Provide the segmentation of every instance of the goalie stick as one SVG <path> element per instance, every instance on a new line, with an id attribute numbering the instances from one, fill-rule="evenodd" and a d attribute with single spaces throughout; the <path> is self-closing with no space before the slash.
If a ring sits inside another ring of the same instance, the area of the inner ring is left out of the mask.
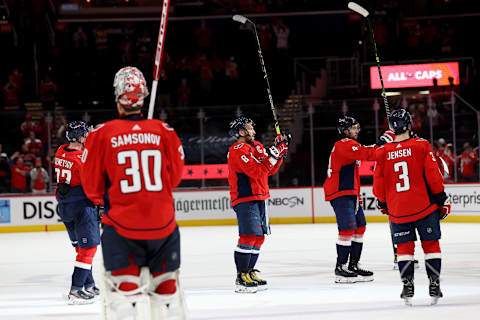
<path id="1" fill-rule="evenodd" d="M 161 17 L 159 32 L 156 51 L 154 69 L 153 74 L 153 78 L 152 89 L 149 106 L 148 113 L 148 119 L 152 119 L 153 116 L 154 106 L 156 98 L 156 94 L 160 72 L 163 51 L 165 39 L 166 30 L 170 0 L 164 0 L 163 3 Z"/>
<path id="2" fill-rule="evenodd" d="M 258 55 L 261 67 L 264 77 L 266 84 L 266 88 L 271 110 L 273 115 L 274 121 L 275 131 L 280 142 L 282 140 L 281 133 L 277 116 L 273 100 L 269 81 L 268 76 L 265 65 L 261 48 L 255 24 L 251 20 L 244 16 L 240 15 L 235 15 L 231 18 L 235 21 L 245 25 L 251 29 L 254 33 L 256 38 L 258 51 Z"/>

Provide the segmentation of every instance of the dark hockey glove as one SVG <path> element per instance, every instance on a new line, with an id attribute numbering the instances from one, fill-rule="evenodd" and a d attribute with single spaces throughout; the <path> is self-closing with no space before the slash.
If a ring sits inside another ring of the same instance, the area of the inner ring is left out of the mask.
<path id="1" fill-rule="evenodd" d="M 97 213 L 97 217 L 98 221 L 101 221 L 102 217 L 104 213 L 104 206 L 102 205 L 97 205 L 96 207 Z"/>
<path id="2" fill-rule="evenodd" d="M 383 135 L 380 136 L 379 140 L 380 140 L 378 144 L 379 146 L 384 145 L 384 144 L 393 142 L 395 138 L 395 135 L 393 131 L 392 130 L 388 130 L 384 132 Z"/>
<path id="3" fill-rule="evenodd" d="M 388 211 L 386 202 L 382 202 L 377 199 L 377 207 L 381 212 L 383 214 L 388 215 Z"/>
<path id="4" fill-rule="evenodd" d="M 435 203 L 440 207 L 442 207 L 447 199 L 448 198 L 445 192 L 443 191 L 437 194 L 433 194 L 433 198 Z"/>

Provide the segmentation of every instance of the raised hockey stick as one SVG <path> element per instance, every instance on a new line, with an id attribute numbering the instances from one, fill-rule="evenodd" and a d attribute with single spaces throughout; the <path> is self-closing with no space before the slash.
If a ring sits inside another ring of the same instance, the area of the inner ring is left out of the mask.
<path id="1" fill-rule="evenodd" d="M 153 78 L 152 89 L 149 106 L 148 115 L 148 119 L 152 119 L 153 115 L 155 101 L 156 99 L 156 95 L 161 66 L 162 57 L 165 39 L 166 30 L 170 0 L 164 0 L 163 3 L 161 17 L 159 32 L 156 51 L 154 69 L 153 74 Z"/>
<path id="2" fill-rule="evenodd" d="M 371 36 L 373 44 L 374 52 L 378 71 L 381 84 L 382 94 L 383 99 L 386 113 L 388 118 L 390 115 L 390 111 L 385 89 L 381 70 L 380 61 L 378 54 L 376 43 L 370 17 L 369 16 L 369 12 L 364 8 L 358 4 L 354 2 L 348 2 L 348 8 L 353 11 L 363 16 L 367 21 L 369 32 Z"/>
<path id="3" fill-rule="evenodd" d="M 245 25 L 251 29 L 254 33 L 256 38 L 258 51 L 258 55 L 261 67 L 264 77 L 266 84 L 266 88 L 271 110 L 272 112 L 275 123 L 275 131 L 280 142 L 281 139 L 281 133 L 277 116 L 272 96 L 271 91 L 270 85 L 266 69 L 260 44 L 255 24 L 251 20 L 244 16 L 240 15 L 235 15 L 231 18 L 235 21 Z"/>
<path id="4" fill-rule="evenodd" d="M 358 4 L 354 2 L 348 2 L 348 8 L 353 11 L 363 16 L 367 21 L 368 28 L 372 39 L 375 57 L 376 62 L 379 76 L 381 84 L 382 94 L 385 109 L 387 117 L 391 116 L 390 115 L 389 105 L 384 86 L 379 57 L 378 54 L 374 33 L 371 21 L 369 12 L 364 8 Z M 396 266 L 397 260 L 397 248 L 394 243 L 392 226 L 389 218 L 388 221 L 392 243 L 392 247 L 394 255 L 394 267 Z"/>

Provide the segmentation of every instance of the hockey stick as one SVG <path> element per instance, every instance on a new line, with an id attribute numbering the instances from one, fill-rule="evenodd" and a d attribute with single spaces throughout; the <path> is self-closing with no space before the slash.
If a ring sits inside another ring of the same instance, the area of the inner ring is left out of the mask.
<path id="1" fill-rule="evenodd" d="M 240 15 L 235 15 L 231 18 L 235 21 L 245 25 L 253 30 L 256 38 L 258 50 L 258 55 L 260 62 L 261 67 L 264 77 L 266 84 L 266 88 L 271 110 L 272 112 L 275 123 L 275 131 L 280 142 L 281 139 L 281 133 L 277 116 L 272 97 L 270 85 L 265 65 L 261 48 L 255 24 L 251 20 L 244 16 Z"/>
<path id="2" fill-rule="evenodd" d="M 348 2 L 348 8 L 353 11 L 363 16 L 367 21 L 369 31 L 372 39 L 375 57 L 379 75 L 380 81 L 381 83 L 382 95 L 384 102 L 385 110 L 388 118 L 390 114 L 389 106 L 384 86 L 379 57 L 378 55 L 376 43 L 372 26 L 368 11 L 364 8 L 358 4 L 354 2 Z"/>
<path id="3" fill-rule="evenodd" d="M 165 38 L 168 15 L 170 0 L 164 0 L 162 9 L 158 40 L 157 43 L 153 76 L 152 90 L 150 100 L 148 114 L 148 119 L 152 119 L 153 115 L 154 107 L 155 102 L 159 76 L 160 74 L 161 64 Z"/>
<path id="4" fill-rule="evenodd" d="M 368 28 L 372 39 L 375 57 L 376 62 L 379 76 L 381 84 L 382 94 L 385 109 L 387 117 L 391 116 L 390 115 L 390 111 L 388 101 L 385 90 L 383 80 L 380 63 L 380 59 L 379 58 L 371 20 L 369 16 L 369 12 L 364 8 L 358 4 L 354 2 L 348 2 L 348 8 L 353 11 L 363 16 L 367 21 Z M 393 232 L 391 223 L 389 218 L 388 221 L 392 243 L 392 247 L 394 255 L 394 267 L 397 262 L 397 248 L 394 243 Z"/>

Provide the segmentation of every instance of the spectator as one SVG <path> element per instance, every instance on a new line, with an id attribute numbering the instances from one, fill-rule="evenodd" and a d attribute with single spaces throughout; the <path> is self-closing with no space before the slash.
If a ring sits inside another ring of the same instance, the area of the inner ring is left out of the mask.
<path id="1" fill-rule="evenodd" d="M 35 163 L 35 167 L 30 171 L 31 185 L 31 189 L 33 194 L 45 194 L 47 191 L 47 186 L 50 180 L 47 172 L 42 166 L 42 162 L 41 158 L 36 158 Z"/>
<path id="2" fill-rule="evenodd" d="M 177 72 L 180 79 L 184 79 L 183 78 L 189 79 L 191 75 L 192 69 L 192 65 L 189 61 L 188 56 L 183 56 L 178 62 L 176 66 L 176 72 Z"/>
<path id="3" fill-rule="evenodd" d="M 11 193 L 26 193 L 28 190 L 27 183 L 27 179 L 29 176 L 29 168 L 24 165 L 24 161 L 22 157 L 18 157 L 11 166 Z"/>
<path id="4" fill-rule="evenodd" d="M 30 153 L 36 156 L 34 157 L 42 156 L 43 149 L 43 145 L 41 140 L 37 138 L 34 131 L 31 131 L 30 134 L 29 138 L 26 139 L 25 143 L 27 147 L 29 153 Z"/>
<path id="5" fill-rule="evenodd" d="M 260 24 L 258 28 L 258 34 L 261 47 L 264 53 L 268 54 L 269 53 L 271 49 L 271 45 L 273 37 L 273 35 L 270 27 L 269 24 Z"/>
<path id="6" fill-rule="evenodd" d="M 273 24 L 273 28 L 276 38 L 276 47 L 278 52 L 281 53 L 287 54 L 288 53 L 289 45 L 289 37 L 290 29 L 285 25 L 281 19 L 276 19 L 275 23 Z"/>
<path id="7" fill-rule="evenodd" d="M 189 86 L 186 78 L 182 78 L 180 86 L 177 91 L 178 95 L 178 105 L 182 107 L 184 107 L 188 106 L 190 97 L 191 90 Z"/>
<path id="8" fill-rule="evenodd" d="M 86 33 L 84 31 L 82 26 L 78 26 L 76 31 L 75 31 L 73 35 L 73 39 L 74 49 L 79 51 L 81 51 L 76 53 L 81 54 L 79 55 L 86 53 L 86 52 L 88 48 L 88 42 Z"/>
<path id="9" fill-rule="evenodd" d="M 56 83 L 52 80 L 51 76 L 47 74 L 42 82 L 40 86 L 40 96 L 43 106 L 44 110 L 54 110 L 55 108 L 55 104 L 57 96 L 58 89 Z"/>
<path id="10" fill-rule="evenodd" d="M 460 171 L 463 181 L 468 182 L 474 182 L 478 180 L 475 174 L 475 168 L 478 161 L 478 157 L 477 152 L 473 150 L 469 142 L 468 141 L 463 144 L 464 150 L 461 155 L 460 160 Z"/>
<path id="11" fill-rule="evenodd" d="M 8 80 L 7 84 L 3 87 L 2 91 L 4 98 L 4 109 L 7 110 L 20 110 L 20 106 L 19 93 L 21 92 L 21 88 L 19 87 L 15 77 L 14 75 L 10 74 L 8 78 Z"/>
<path id="12" fill-rule="evenodd" d="M 21 150 L 19 153 L 18 151 L 16 152 L 12 155 L 10 160 L 14 160 L 16 158 L 22 158 L 24 161 L 24 165 L 29 168 L 33 167 L 34 161 L 36 157 L 34 154 L 30 153 L 26 144 L 24 144 L 21 146 Z"/>
<path id="13" fill-rule="evenodd" d="M 10 169 L 9 160 L 7 154 L 3 152 L 3 147 L 1 143 L 0 146 L 0 194 L 3 193 L 8 193 L 10 189 Z"/>
<path id="14" fill-rule="evenodd" d="M 209 97 L 212 89 L 213 73 L 211 62 L 207 58 L 206 54 L 202 54 L 197 61 L 197 63 L 199 74 L 199 80 L 201 94 L 202 98 L 202 102 L 205 103 L 207 98 Z"/>
<path id="15" fill-rule="evenodd" d="M 42 151 L 42 155 L 47 155 L 48 151 L 48 126 L 46 121 L 46 117 L 43 113 L 40 117 L 40 119 L 36 124 L 35 122 L 34 131 L 37 137 L 41 140 L 43 147 Z M 54 123 L 50 122 L 50 136 L 52 140 L 54 137 L 54 129 L 53 124 Z"/>
<path id="16" fill-rule="evenodd" d="M 444 180 L 447 182 L 453 182 L 454 170 L 454 166 L 456 159 L 455 155 L 453 153 L 450 148 L 446 143 L 445 139 L 441 138 L 437 140 L 437 148 L 436 155 L 440 157 L 447 163 L 449 171 L 449 176 Z"/>
<path id="17" fill-rule="evenodd" d="M 57 141 L 56 141 L 58 145 L 67 144 L 66 133 L 67 120 L 65 116 L 61 116 L 61 124 L 56 133 L 56 137 Z"/>
<path id="18" fill-rule="evenodd" d="M 211 32 L 212 34 L 211 28 L 206 25 L 206 22 L 203 18 L 201 21 L 201 25 L 195 29 L 195 36 L 197 40 L 198 47 L 201 49 L 207 49 L 210 47 L 211 39 Z M 205 52 L 205 50 L 202 51 Z"/>
<path id="19" fill-rule="evenodd" d="M 35 129 L 35 124 L 32 120 L 32 115 L 27 113 L 25 117 L 25 121 L 21 124 L 21 130 L 23 134 L 24 138 L 28 138 L 30 136 L 30 132 L 33 132 Z"/>
<path id="20" fill-rule="evenodd" d="M 137 39 L 136 46 L 138 57 L 138 62 L 139 66 L 147 66 L 148 64 L 149 68 L 152 61 L 152 39 L 151 39 L 147 30 L 144 30 L 141 37 Z"/>

